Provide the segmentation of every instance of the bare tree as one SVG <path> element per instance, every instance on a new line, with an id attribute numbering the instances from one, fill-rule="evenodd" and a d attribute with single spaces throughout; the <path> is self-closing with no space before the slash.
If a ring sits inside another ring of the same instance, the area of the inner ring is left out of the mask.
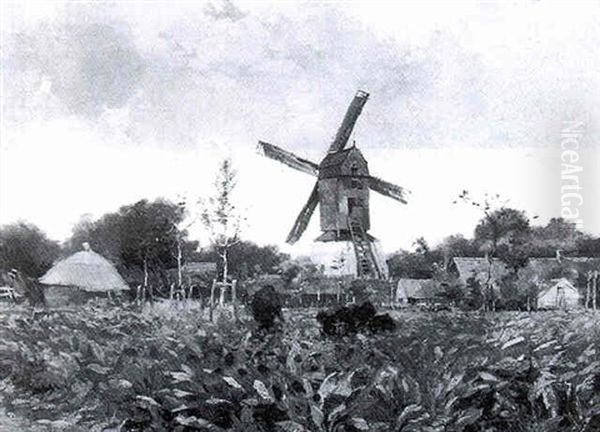
<path id="1" fill-rule="evenodd" d="M 228 284 L 229 267 L 228 256 L 230 248 L 240 241 L 240 235 L 243 218 L 235 204 L 232 196 L 237 184 L 237 172 L 233 167 L 231 159 L 227 157 L 220 162 L 218 172 L 214 184 L 214 194 L 204 202 L 201 219 L 209 234 L 211 242 L 220 257 L 222 269 L 221 276 L 221 283 Z M 223 306 L 225 299 L 225 289 L 221 288 L 219 302 Z"/>

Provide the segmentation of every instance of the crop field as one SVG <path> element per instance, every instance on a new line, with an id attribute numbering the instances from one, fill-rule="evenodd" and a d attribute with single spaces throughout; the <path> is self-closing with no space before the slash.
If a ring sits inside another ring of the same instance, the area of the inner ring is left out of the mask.
<path id="1" fill-rule="evenodd" d="M 5 429 L 18 424 L 21 430 L 44 431 L 466 431 L 600 431 L 600 328 L 595 314 L 558 312 L 489 314 L 392 312 L 399 325 L 394 333 L 330 339 L 322 336 L 315 318 L 316 310 L 287 311 L 281 331 L 267 335 L 257 332 L 250 318 L 242 317 L 240 324 L 223 315 L 208 323 L 205 310 L 96 306 L 32 316 L 31 312 L 3 312 L 0 330 L 1 409 Z"/>

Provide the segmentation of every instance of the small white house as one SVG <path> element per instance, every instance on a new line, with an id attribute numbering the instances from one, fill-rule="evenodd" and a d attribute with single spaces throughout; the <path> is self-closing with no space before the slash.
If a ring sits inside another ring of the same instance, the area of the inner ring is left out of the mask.
<path id="1" fill-rule="evenodd" d="M 576 287 L 575 287 L 565 278 L 551 280 L 545 287 L 544 286 L 538 295 L 538 308 L 543 309 L 568 309 L 577 308 L 579 305 L 580 295 Z"/>

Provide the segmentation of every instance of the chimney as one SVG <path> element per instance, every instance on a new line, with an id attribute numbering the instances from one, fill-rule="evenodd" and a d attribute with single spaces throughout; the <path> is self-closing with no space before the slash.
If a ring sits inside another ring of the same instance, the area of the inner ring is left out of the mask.
<path id="1" fill-rule="evenodd" d="M 562 251 L 559 249 L 557 249 L 556 252 L 556 259 L 558 263 L 561 263 L 562 258 L 561 253 Z"/>

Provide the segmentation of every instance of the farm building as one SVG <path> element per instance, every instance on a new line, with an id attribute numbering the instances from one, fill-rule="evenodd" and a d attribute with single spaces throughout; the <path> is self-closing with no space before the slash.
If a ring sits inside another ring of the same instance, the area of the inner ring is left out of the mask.
<path id="1" fill-rule="evenodd" d="M 313 281 L 304 285 L 301 289 L 298 300 L 298 306 L 303 307 L 323 307 L 338 304 L 341 302 L 346 302 L 348 299 L 342 284 L 329 281 L 325 279 L 321 281 Z"/>
<path id="2" fill-rule="evenodd" d="M 117 295 L 129 288 L 112 263 L 102 256 L 91 250 L 86 242 L 83 250 L 57 262 L 46 274 L 39 279 L 40 283 L 45 286 L 44 293 L 45 299 L 48 306 L 59 306 L 67 304 L 82 304 L 93 298 L 105 298 Z"/>
<path id="3" fill-rule="evenodd" d="M 437 292 L 434 282 L 430 279 L 413 279 L 403 278 L 398 280 L 395 299 L 396 302 L 401 305 L 406 305 L 433 302 L 437 300 L 436 296 Z"/>
<path id="4" fill-rule="evenodd" d="M 182 275 L 184 279 L 185 283 L 193 283 L 195 278 L 207 278 L 205 277 L 214 278 L 217 274 L 217 264 L 213 262 L 187 262 L 182 267 Z"/>
<path id="5" fill-rule="evenodd" d="M 551 281 L 543 286 L 542 289 L 538 295 L 538 301 L 537 303 L 538 309 L 568 309 L 577 308 L 579 305 L 580 295 L 577 289 L 565 278 L 559 278 Z"/>
<path id="6" fill-rule="evenodd" d="M 580 291 L 585 290 L 587 278 L 591 271 L 600 269 L 600 258 L 580 257 L 562 257 L 558 253 L 556 258 L 531 258 L 524 268 L 519 269 L 518 274 L 519 279 L 527 285 L 534 287 L 537 293 L 537 306 L 542 309 L 553 308 L 571 308 L 577 306 L 580 300 Z M 453 260 L 459 280 L 463 286 L 467 286 L 471 279 L 477 280 L 484 288 L 489 275 L 494 291 L 498 292 L 504 278 L 510 274 L 511 270 L 498 259 L 493 259 L 491 263 L 485 258 L 472 258 L 458 257 Z"/>
<path id="7" fill-rule="evenodd" d="M 192 288 L 194 296 L 209 298 L 210 294 L 210 288 L 213 279 L 217 278 L 217 264 L 213 262 L 194 262 L 187 262 L 181 266 L 181 280 L 184 287 Z M 168 270 L 168 276 L 169 282 L 175 286 L 178 286 L 179 276 L 179 271 L 176 267 Z"/>
<path id="8" fill-rule="evenodd" d="M 474 279 L 483 284 L 489 276 L 495 289 L 499 288 L 497 284 L 503 276 L 508 274 L 508 270 L 502 262 L 497 259 L 493 259 L 490 267 L 490 264 L 486 258 L 472 257 L 456 257 L 453 261 L 460 281 L 463 286 L 467 286 L 469 282 L 469 279 Z"/>
<path id="9" fill-rule="evenodd" d="M 591 269 L 600 269 L 600 258 L 578 257 L 561 257 L 555 258 L 531 258 L 525 267 L 519 270 L 519 277 L 524 278 L 536 285 L 555 279 L 564 278 L 575 286 L 581 285 L 587 271 Z M 503 262 L 496 258 L 492 259 L 491 266 L 487 258 L 479 257 L 454 257 L 453 262 L 459 279 L 462 285 L 466 286 L 471 278 L 475 279 L 482 284 L 486 283 L 489 274 L 494 289 L 498 289 L 503 278 L 509 274 L 511 270 Z"/>

